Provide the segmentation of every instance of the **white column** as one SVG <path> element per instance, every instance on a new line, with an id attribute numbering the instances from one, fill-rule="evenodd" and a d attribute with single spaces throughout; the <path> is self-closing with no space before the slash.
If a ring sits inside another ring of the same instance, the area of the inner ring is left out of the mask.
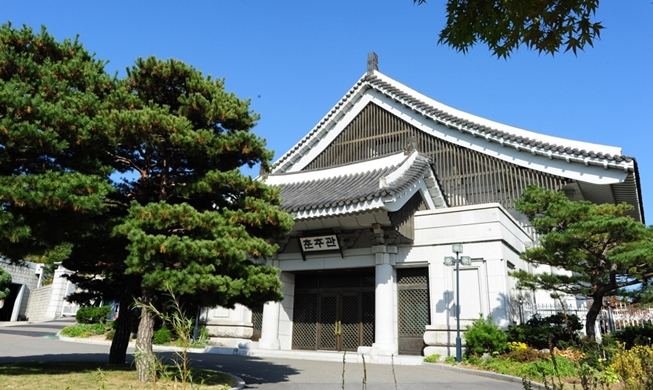
<path id="1" fill-rule="evenodd" d="M 375 341 L 373 345 L 374 352 L 379 355 L 386 355 L 397 354 L 398 350 L 394 336 L 395 308 L 393 304 L 394 300 L 394 275 L 389 249 L 395 249 L 396 254 L 396 248 L 383 245 L 377 245 L 371 248 L 376 258 L 375 275 Z"/>
<path id="2" fill-rule="evenodd" d="M 279 324 L 280 302 L 267 302 L 263 308 L 263 320 L 261 333 L 261 337 L 259 340 L 259 349 L 277 350 L 280 349 L 279 332 Z"/>

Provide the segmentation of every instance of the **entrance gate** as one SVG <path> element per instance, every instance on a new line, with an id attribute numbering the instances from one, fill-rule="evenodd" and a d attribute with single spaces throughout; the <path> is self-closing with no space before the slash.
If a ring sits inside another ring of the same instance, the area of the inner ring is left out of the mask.
<path id="1" fill-rule="evenodd" d="M 331 273 L 309 274 L 297 273 L 295 280 L 295 296 L 293 314 L 293 349 L 328 350 L 355 350 L 360 346 L 371 346 L 374 340 L 374 314 L 375 308 L 374 271 L 345 271 L 339 274 Z"/>

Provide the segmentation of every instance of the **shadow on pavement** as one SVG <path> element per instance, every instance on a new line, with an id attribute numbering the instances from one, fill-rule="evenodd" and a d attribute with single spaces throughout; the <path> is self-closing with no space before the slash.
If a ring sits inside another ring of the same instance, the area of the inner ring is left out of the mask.
<path id="1" fill-rule="evenodd" d="M 192 367 L 212 369 L 232 374 L 241 377 L 248 385 L 268 383 L 280 383 L 289 381 L 289 377 L 300 374 L 300 371 L 286 364 L 275 363 L 256 357 L 225 355 L 203 354 L 196 354 L 191 357 L 192 363 Z"/>
<path id="2" fill-rule="evenodd" d="M 261 358 L 241 356 L 204 354 L 190 354 L 191 367 L 215 370 L 239 376 L 249 385 L 287 382 L 290 376 L 297 375 L 301 372 L 288 365 L 265 361 Z M 26 356 L 0 357 L 0 371 L 6 370 L 2 366 L 8 363 L 23 362 L 93 362 L 107 363 L 109 354 L 103 353 L 73 353 L 71 354 L 49 354 Z M 164 363 L 171 364 L 171 359 L 176 359 L 176 355 L 170 352 L 156 354 Z M 134 355 L 127 355 L 127 363 L 131 364 Z M 18 376 L 22 373 L 17 371 L 10 374 Z M 115 369 L 120 369 L 121 365 L 117 365 Z"/>
<path id="3" fill-rule="evenodd" d="M 85 361 L 108 362 L 108 355 L 104 353 L 80 353 L 78 354 L 50 354 L 26 356 L 7 356 L 9 357 L 0 356 L 0 365 L 2 364 L 18 362 L 42 362 Z"/>

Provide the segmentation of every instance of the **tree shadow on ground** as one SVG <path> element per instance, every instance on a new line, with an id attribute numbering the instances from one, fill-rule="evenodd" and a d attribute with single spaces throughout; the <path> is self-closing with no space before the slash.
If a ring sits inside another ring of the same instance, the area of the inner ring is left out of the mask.
<path id="1" fill-rule="evenodd" d="M 83 361 L 104 362 L 108 362 L 108 355 L 101 353 L 88 353 L 58 354 L 52 353 L 54 354 L 49 354 L 26 356 L 0 356 L 0 365 L 3 364 L 18 362 L 44 362 Z"/>
<path id="2" fill-rule="evenodd" d="M 242 378 L 248 385 L 270 383 L 277 383 L 288 382 L 291 376 L 301 374 L 298 370 L 289 365 L 270 362 L 257 357 L 208 354 L 196 354 L 191 357 L 191 367 L 211 369 L 232 374 Z"/>
<path id="3" fill-rule="evenodd" d="M 208 369 L 231 374 L 240 377 L 249 385 L 269 383 L 280 383 L 289 381 L 289 377 L 301 373 L 288 365 L 269 362 L 257 357 L 207 354 L 201 354 L 190 354 L 191 368 Z M 72 354 L 49 354 L 15 357 L 0 357 L 0 369 L 3 373 L 14 375 L 29 374 L 34 372 L 12 367 L 10 363 L 41 362 L 35 365 L 35 369 L 41 364 L 45 365 L 52 362 L 89 362 L 108 363 L 108 354 L 96 353 L 74 353 Z M 63 374 L 75 372 L 84 372 L 89 371 L 88 366 L 83 365 L 65 364 L 53 373 L 58 374 Z M 178 357 L 172 352 L 163 352 L 155 354 L 165 364 L 171 364 Z M 116 370 L 130 370 L 134 355 L 128 354 L 126 365 L 114 365 Z M 109 367 L 114 370 L 113 366 L 107 366 L 102 370 L 109 370 Z M 54 366 L 50 364 L 49 369 Z"/>
<path id="4" fill-rule="evenodd" d="M 11 362 L 0 363 L 0 374 L 15 376 L 24 375 L 34 375 L 38 374 L 47 375 L 64 375 L 72 373 L 96 372 L 99 365 L 102 365 L 102 370 L 106 372 L 117 371 L 131 371 L 131 365 L 127 364 L 119 365 L 106 365 L 106 362 L 102 362 L 89 360 L 79 361 L 58 361 L 57 364 L 51 364 L 51 361 L 20 361 L 20 357 Z"/>

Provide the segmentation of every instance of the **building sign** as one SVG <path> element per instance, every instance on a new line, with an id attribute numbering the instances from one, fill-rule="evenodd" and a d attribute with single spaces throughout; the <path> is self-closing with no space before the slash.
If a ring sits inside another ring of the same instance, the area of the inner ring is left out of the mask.
<path id="1" fill-rule="evenodd" d="M 300 237 L 299 241 L 303 252 L 321 251 L 328 250 L 338 250 L 340 249 L 336 235 L 325 235 L 327 236 L 305 237 Z"/>

